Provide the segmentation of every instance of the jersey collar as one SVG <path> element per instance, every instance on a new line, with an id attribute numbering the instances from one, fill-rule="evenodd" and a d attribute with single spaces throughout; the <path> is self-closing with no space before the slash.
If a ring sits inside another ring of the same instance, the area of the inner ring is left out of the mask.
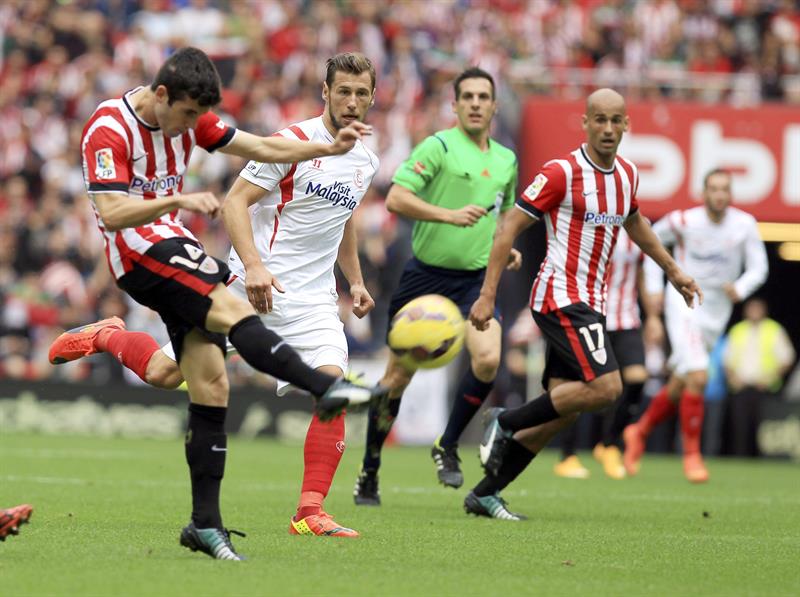
<path id="1" fill-rule="evenodd" d="M 140 86 L 130 90 L 123 95 L 122 99 L 124 104 L 137 121 L 149 131 L 157 131 L 161 129 L 155 125 L 155 127 L 149 124 L 140 117 L 136 112 L 133 107 L 130 103 L 128 97 L 143 88 Z"/>
<path id="2" fill-rule="evenodd" d="M 586 150 L 586 144 L 582 144 L 580 147 L 580 150 L 585 160 L 596 170 L 604 174 L 614 174 L 616 167 L 616 156 L 615 159 L 614 166 L 609 169 L 605 169 L 596 164 L 589 156 Z"/>

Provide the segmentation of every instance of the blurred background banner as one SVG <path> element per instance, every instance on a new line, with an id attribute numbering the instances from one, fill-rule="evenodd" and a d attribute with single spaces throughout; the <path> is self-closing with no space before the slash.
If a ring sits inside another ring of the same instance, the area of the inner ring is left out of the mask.
<path id="1" fill-rule="evenodd" d="M 620 146 L 620 153 L 638 166 L 640 175 L 638 198 L 644 214 L 654 220 L 675 209 L 685 209 L 702 204 L 701 192 L 704 175 L 713 168 L 724 167 L 733 172 L 734 204 L 762 221 L 800 222 L 800 109 L 778 105 L 743 108 L 687 102 L 631 102 L 627 105 L 632 127 Z M 584 102 L 535 97 L 524 104 L 520 134 L 520 181 L 530 181 L 545 162 L 575 149 L 586 138 L 580 124 L 585 108 Z"/>

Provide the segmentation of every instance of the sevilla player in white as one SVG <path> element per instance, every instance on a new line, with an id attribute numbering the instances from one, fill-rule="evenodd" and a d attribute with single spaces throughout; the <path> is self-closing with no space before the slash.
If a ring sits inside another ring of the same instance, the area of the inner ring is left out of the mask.
<path id="1" fill-rule="evenodd" d="M 623 96 L 610 89 L 599 89 L 588 97 L 583 123 L 588 142 L 562 158 L 548 162 L 518 200 L 496 236 L 480 298 L 473 304 L 469 321 L 481 330 L 492 316 L 499 279 L 515 238 L 540 218 L 546 222 L 548 249 L 531 291 L 531 312 L 548 345 L 543 383 L 546 393 L 513 410 L 493 409 L 488 413 L 486 433 L 479 452 L 487 474 L 465 499 L 466 510 L 476 512 L 475 501 L 483 503 L 487 516 L 516 520 L 522 517 L 508 512 L 498 495 L 524 468 L 557 431 L 573 422 L 580 412 L 600 410 L 611 405 L 623 391 L 619 368 L 605 328 L 605 300 L 609 260 L 622 225 L 633 241 L 662 268 L 688 305 L 701 293 L 695 281 L 678 267 L 638 210 L 636 198 L 638 175 L 634 165 L 617 154 L 617 148 L 629 123 Z"/>
<path id="2" fill-rule="evenodd" d="M 725 170 L 715 169 L 705 176 L 703 188 L 704 205 L 687 210 L 672 211 L 652 227 L 662 243 L 673 248 L 676 261 L 702 285 L 705 293 L 705 303 L 696 310 L 688 309 L 672 288 L 664 292 L 661 272 L 651 263 L 645 262 L 645 278 L 648 295 L 646 300 L 652 305 L 646 323 L 649 334 L 655 337 L 663 336 L 660 314 L 663 309 L 672 352 L 669 363 L 673 372 L 668 384 L 655 395 L 650 405 L 637 423 L 629 426 L 624 430 L 625 450 L 623 460 L 629 474 L 637 474 L 645 447 L 645 440 L 655 426 L 674 415 L 679 408 L 684 456 L 684 473 L 690 482 L 706 482 L 709 476 L 701 455 L 700 444 L 704 412 L 703 395 L 706 383 L 710 352 L 727 325 L 734 304 L 746 298 L 764 282 L 769 271 L 765 248 L 758 232 L 756 220 L 745 212 L 731 206 L 731 174 Z"/>
<path id="3" fill-rule="evenodd" d="M 342 327 L 336 314 L 333 266 L 341 240 L 338 259 L 353 288 L 356 315 L 364 315 L 374 305 L 361 280 L 354 233 L 347 222 L 375 173 L 377 158 L 361 144 L 359 132 L 370 131 L 361 121 L 372 102 L 376 71 L 362 55 L 346 54 L 330 59 L 323 89 L 324 115 L 291 127 L 269 140 L 231 129 L 210 112 L 189 114 L 172 128 L 164 117 L 157 120 L 160 127 L 149 125 L 148 111 L 137 108 L 142 94 L 154 95 L 152 91 L 136 91 L 99 108 L 103 112 L 87 125 L 86 138 L 102 127 L 101 141 L 114 140 L 117 149 L 88 151 L 88 170 L 102 180 L 90 183 L 90 191 L 141 194 L 154 205 L 168 202 L 155 199 L 178 193 L 194 139 L 202 146 L 274 162 L 285 156 L 287 164 L 274 166 L 250 162 L 223 208 L 225 222 L 240 258 L 231 258 L 232 277 L 226 265 L 206 255 L 172 212 L 146 227 L 128 221 L 124 240 L 110 239 L 108 253 L 113 272 L 121 271 L 120 285 L 139 301 L 158 310 L 169 329 L 172 343 L 162 351 L 148 334 L 126 331 L 121 320 L 102 322 L 63 334 L 51 348 L 51 362 L 62 362 L 106 350 L 152 385 L 173 388 L 186 378 L 193 403 L 202 392 L 187 373 L 185 353 L 195 332 L 184 320 L 198 328 L 210 306 L 209 321 L 217 301 L 230 307 L 232 329 L 223 334 L 206 334 L 206 359 L 214 359 L 214 367 L 198 362 L 198 372 L 228 397 L 222 350 L 233 347 L 253 366 L 321 396 L 333 381 L 342 389 L 333 397 L 354 404 L 356 387 L 368 400 L 381 390 L 361 388 L 341 379 L 347 357 Z M 224 410 L 216 393 L 207 400 L 213 407 L 190 409 L 190 431 L 187 435 L 187 459 L 198 462 L 199 476 L 216 480 L 216 486 L 199 492 L 198 501 L 209 511 L 185 529 L 180 542 L 217 558 L 237 559 L 218 512 L 218 496 L 224 461 L 208 464 L 209 453 L 224 459 Z M 320 508 L 343 449 L 343 422 L 341 415 L 326 425 L 315 417 L 306 447 L 307 470 L 300 512 L 315 512 L 292 521 L 291 532 L 354 536 L 358 533 L 338 527 Z M 206 55 L 190 48 L 173 59 L 178 75 L 205 70 L 219 102 L 218 77 Z M 154 255 L 153 248 L 171 245 L 161 237 L 179 235 L 193 242 L 182 241 L 169 255 Z M 201 431 L 209 431 L 216 440 L 196 455 L 190 449 Z M 272 305 L 271 287 L 282 290 L 281 283 L 267 269 L 273 267 L 286 286 L 286 301 Z M 220 206 L 209 193 L 209 197 L 203 213 L 215 212 Z M 195 197 L 189 194 L 173 206 L 200 209 L 186 203 Z M 253 220 L 256 237 L 246 209 L 255 202 Z M 154 83 L 156 100 L 162 92 L 168 102 L 167 91 Z M 109 224 L 105 205 L 99 205 L 103 221 Z M 143 255 L 135 256 L 130 246 L 142 246 Z M 228 289 L 208 282 L 233 282 Z M 165 289 L 159 277 L 167 278 L 171 286 Z M 280 338 L 273 330 L 285 331 L 288 337 Z M 246 311 L 242 323 L 234 318 Z"/>

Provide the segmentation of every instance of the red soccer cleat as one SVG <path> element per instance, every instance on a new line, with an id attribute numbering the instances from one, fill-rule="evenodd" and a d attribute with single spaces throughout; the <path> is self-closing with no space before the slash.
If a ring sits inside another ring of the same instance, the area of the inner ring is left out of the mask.
<path id="1" fill-rule="evenodd" d="M 0 541 L 4 541 L 8 535 L 15 535 L 19 534 L 19 526 L 28 522 L 32 514 L 33 508 L 27 504 L 17 506 L 0 511 Z"/>
<path id="2" fill-rule="evenodd" d="M 95 344 L 98 337 L 103 330 L 125 330 L 125 322 L 118 317 L 112 317 L 97 322 L 69 330 L 61 334 L 52 344 L 49 351 L 49 359 L 52 364 L 59 364 L 71 361 L 99 352 Z"/>
<path id="3" fill-rule="evenodd" d="M 646 443 L 646 439 L 642 434 L 637 424 L 630 424 L 623 430 L 624 452 L 622 461 L 626 472 L 630 477 L 636 475 L 639 471 L 641 463 L 641 459 L 645 451 Z"/>
<path id="4" fill-rule="evenodd" d="M 335 522 L 331 516 L 323 511 L 315 515 L 310 515 L 298 521 L 291 517 L 290 521 L 289 534 L 296 535 L 309 535 L 339 537 L 358 538 L 360 534 L 355 530 L 344 527 Z"/>
<path id="5" fill-rule="evenodd" d="M 709 474 L 704 464 L 703 459 L 700 453 L 693 453 L 685 454 L 683 459 L 684 473 L 688 481 L 695 483 L 702 483 L 707 482 L 709 478 Z"/>

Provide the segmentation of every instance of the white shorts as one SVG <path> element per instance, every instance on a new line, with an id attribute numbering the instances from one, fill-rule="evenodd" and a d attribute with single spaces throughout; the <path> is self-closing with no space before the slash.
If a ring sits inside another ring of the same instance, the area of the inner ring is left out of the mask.
<path id="1" fill-rule="evenodd" d="M 730 314 L 730 304 L 719 304 L 707 295 L 704 304 L 693 309 L 688 307 L 678 292 L 669 286 L 665 298 L 665 320 L 672 351 L 668 363 L 671 370 L 681 376 L 693 371 L 706 371 L 709 365 L 709 356 L 719 338 L 724 331 Z"/>
<path id="2" fill-rule="evenodd" d="M 338 314 L 338 306 L 330 294 L 320 297 L 319 301 L 300 303 L 286 296 L 273 291 L 273 311 L 267 314 L 260 314 L 260 318 L 266 327 L 281 336 L 293 348 L 297 351 L 305 363 L 315 369 L 324 366 L 335 366 L 346 372 L 348 363 L 348 349 L 342 323 Z M 244 281 L 239 277 L 228 287 L 235 295 L 247 301 Z M 283 395 L 295 387 L 288 382 L 277 378 L 277 395 Z M 175 360 L 174 351 L 169 343 L 161 349 L 170 358 Z M 228 353 L 237 352 L 228 340 Z"/>

